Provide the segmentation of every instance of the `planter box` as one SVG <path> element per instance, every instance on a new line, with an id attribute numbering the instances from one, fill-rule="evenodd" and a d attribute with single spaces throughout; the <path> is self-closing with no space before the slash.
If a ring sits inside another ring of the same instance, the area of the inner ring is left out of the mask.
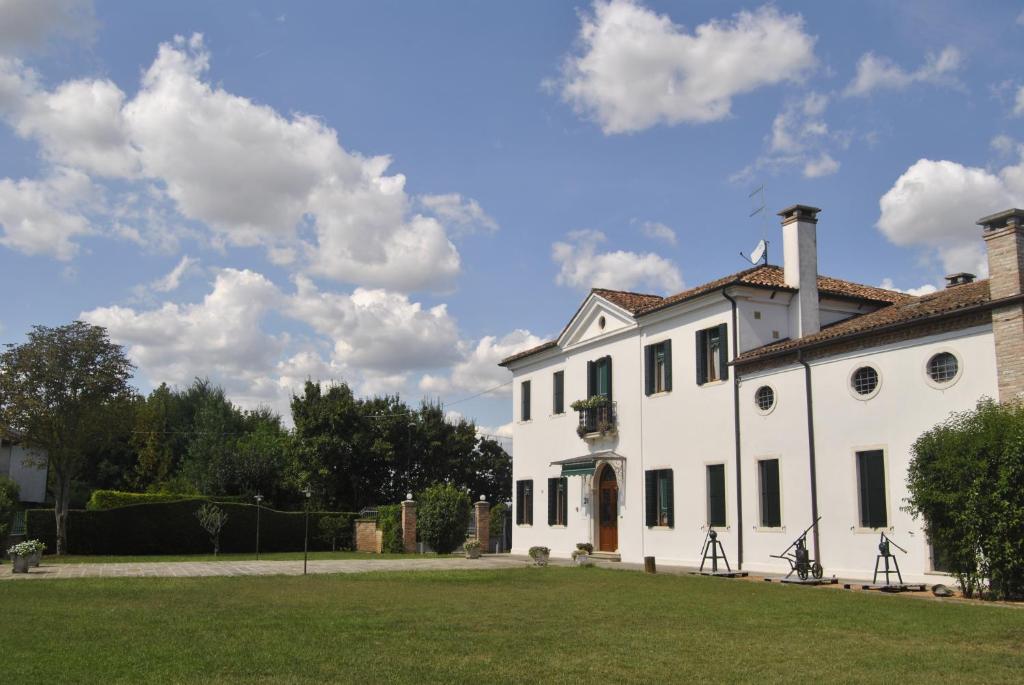
<path id="1" fill-rule="evenodd" d="M 12 561 L 12 573 L 28 573 L 29 569 L 29 557 L 18 555 L 13 555 L 11 559 Z"/>
<path id="2" fill-rule="evenodd" d="M 536 566 L 547 566 L 550 557 L 550 553 L 542 553 L 536 555 L 533 559 Z"/>
<path id="3" fill-rule="evenodd" d="M 583 567 L 592 565 L 589 554 L 578 554 L 573 558 L 573 562 L 575 566 Z"/>
<path id="4" fill-rule="evenodd" d="M 28 562 L 29 566 L 33 567 L 37 567 L 41 564 L 42 551 L 35 551 L 28 556 Z"/>
<path id="5" fill-rule="evenodd" d="M 476 559 L 480 558 L 482 551 L 481 547 L 464 549 L 466 558 L 471 559 Z"/>

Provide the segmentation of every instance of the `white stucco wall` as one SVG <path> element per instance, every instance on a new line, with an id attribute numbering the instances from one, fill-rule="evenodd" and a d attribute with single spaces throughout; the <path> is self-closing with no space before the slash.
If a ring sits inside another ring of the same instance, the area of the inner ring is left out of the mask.
<path id="1" fill-rule="evenodd" d="M 3 443 L 0 447 L 0 476 L 5 476 L 10 478 L 20 486 L 20 499 L 25 502 L 45 502 L 47 473 L 46 467 L 37 465 L 40 459 L 19 445 L 13 445 L 9 443 Z"/>

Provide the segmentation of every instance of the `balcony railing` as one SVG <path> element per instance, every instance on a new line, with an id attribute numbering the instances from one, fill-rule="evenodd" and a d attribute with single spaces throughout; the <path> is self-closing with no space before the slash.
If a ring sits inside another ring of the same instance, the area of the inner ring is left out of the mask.
<path id="1" fill-rule="evenodd" d="M 577 432 L 582 438 L 592 434 L 603 434 L 617 431 L 617 418 L 616 403 L 612 402 L 608 405 L 579 409 L 579 425 Z"/>

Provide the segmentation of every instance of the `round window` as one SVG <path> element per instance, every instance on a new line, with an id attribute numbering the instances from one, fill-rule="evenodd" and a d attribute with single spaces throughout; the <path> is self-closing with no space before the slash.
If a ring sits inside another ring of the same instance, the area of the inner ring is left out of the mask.
<path id="1" fill-rule="evenodd" d="M 773 389 L 769 386 L 765 385 L 758 388 L 755 394 L 755 402 L 759 410 L 763 412 L 767 412 L 772 409 L 775 403 L 775 394 Z"/>
<path id="2" fill-rule="evenodd" d="M 853 389 L 858 395 L 865 396 L 873 394 L 878 389 L 879 377 L 877 372 L 873 367 L 865 366 L 857 369 L 853 374 L 851 378 L 851 385 Z"/>
<path id="3" fill-rule="evenodd" d="M 937 384 L 946 384 L 952 381 L 956 378 L 959 371 L 959 364 L 956 356 L 948 352 L 940 352 L 929 359 L 927 366 L 927 372 L 932 381 Z"/>

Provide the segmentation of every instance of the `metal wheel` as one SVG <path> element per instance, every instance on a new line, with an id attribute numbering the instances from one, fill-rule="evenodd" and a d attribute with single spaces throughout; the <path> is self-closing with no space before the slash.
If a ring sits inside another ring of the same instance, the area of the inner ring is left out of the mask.
<path id="1" fill-rule="evenodd" d="M 807 580 L 808 576 L 808 569 L 806 565 L 801 565 L 797 570 L 798 577 L 802 580 Z"/>
<path id="2" fill-rule="evenodd" d="M 816 561 L 811 565 L 811 571 L 814 579 L 821 579 L 823 575 L 823 568 L 820 563 Z"/>

